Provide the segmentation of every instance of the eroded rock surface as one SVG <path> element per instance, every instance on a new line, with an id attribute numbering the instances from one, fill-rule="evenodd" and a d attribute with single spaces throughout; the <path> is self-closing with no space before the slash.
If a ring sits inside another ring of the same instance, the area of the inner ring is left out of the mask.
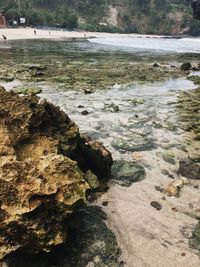
<path id="1" fill-rule="evenodd" d="M 61 244 L 66 240 L 67 226 L 67 221 L 75 206 L 80 202 L 84 202 L 87 191 L 99 185 L 100 182 L 109 178 L 112 161 L 111 154 L 99 143 L 89 140 L 87 140 L 80 136 L 77 125 L 69 119 L 67 115 L 58 108 L 46 101 L 40 102 L 38 96 L 33 96 L 19 97 L 15 92 L 7 92 L 2 88 L 0 88 L 0 260 L 13 251 L 25 251 L 33 253 L 40 251 L 49 251 L 56 245 Z"/>

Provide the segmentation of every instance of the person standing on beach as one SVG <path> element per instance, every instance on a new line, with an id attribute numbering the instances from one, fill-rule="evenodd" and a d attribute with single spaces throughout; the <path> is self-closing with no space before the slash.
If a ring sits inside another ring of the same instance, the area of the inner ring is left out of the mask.
<path id="1" fill-rule="evenodd" d="M 36 30 L 34 30 L 34 35 L 36 35 Z"/>

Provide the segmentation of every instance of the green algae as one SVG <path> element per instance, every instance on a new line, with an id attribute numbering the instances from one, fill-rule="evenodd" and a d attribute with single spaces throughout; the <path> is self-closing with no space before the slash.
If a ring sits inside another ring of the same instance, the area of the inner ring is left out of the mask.
<path id="1" fill-rule="evenodd" d="M 200 85 L 200 76 L 194 75 L 192 75 L 187 78 L 192 81 L 193 81 L 195 85 Z"/>
<path id="2" fill-rule="evenodd" d="M 23 87 L 18 87 L 14 89 L 14 93 L 15 92 L 18 94 L 26 94 L 24 95 L 29 94 L 40 94 L 42 91 L 42 89 L 38 87 L 27 87 L 29 88 Z"/>
<path id="3" fill-rule="evenodd" d="M 175 165 L 176 163 L 175 159 L 175 155 L 173 151 L 166 151 L 168 152 L 164 152 L 162 155 L 163 160 L 167 162 L 168 163 Z"/>
<path id="4" fill-rule="evenodd" d="M 21 48 L 23 42 L 17 41 L 16 46 L 6 56 L 7 60 L 5 61 L 1 54 L 4 53 L 0 50 L 0 60 L 1 64 L 0 77 L 6 77 L 8 73 L 14 79 L 27 82 L 44 82 L 50 85 L 55 85 L 59 84 L 63 89 L 88 90 L 106 89 L 111 87 L 116 84 L 125 85 L 137 83 L 145 83 L 157 81 L 162 81 L 184 75 L 177 63 L 174 67 L 171 62 L 177 61 L 181 60 L 177 54 L 155 55 L 150 55 L 143 57 L 143 61 L 139 55 L 122 52 L 90 52 L 70 50 L 74 43 L 68 43 L 69 50 L 63 50 L 62 42 L 51 42 L 29 41 L 25 42 L 25 46 L 29 53 Z M 29 46 L 33 45 L 36 49 L 29 51 Z M 155 67 L 155 58 L 159 63 L 159 67 Z M 138 102 L 132 104 L 142 104 L 142 100 Z M 51 50 L 55 45 L 58 49 Z M 76 43 L 77 47 L 81 44 Z"/>
<path id="5" fill-rule="evenodd" d="M 154 148 L 155 146 L 152 140 L 143 135 L 135 133 L 132 133 L 130 137 L 126 139 L 124 138 L 117 138 L 113 140 L 111 144 L 114 148 L 123 152 L 128 151 L 134 152 L 135 151 L 141 151 L 150 150 Z"/>
<path id="6" fill-rule="evenodd" d="M 0 80 L 7 82 L 11 82 L 15 79 L 14 78 L 13 76 L 2 76 L 4 75 L 0 76 Z"/>
<path id="7" fill-rule="evenodd" d="M 178 97 L 178 103 L 181 103 L 181 105 L 177 105 L 176 108 L 177 113 L 179 117 L 179 127 L 185 131 L 188 132 L 192 132 L 196 134 L 196 136 L 197 140 L 200 132 L 200 88 L 195 88 L 197 89 L 191 90 L 188 92 L 181 92 Z"/>
<path id="8" fill-rule="evenodd" d="M 138 182 L 144 179 L 146 174 L 144 169 L 142 166 L 135 162 L 131 162 L 120 160 L 122 161 L 114 161 L 112 168 L 112 176 L 114 180 L 118 184 L 122 186 L 128 187 L 132 185 L 133 183 Z"/>
<path id="9" fill-rule="evenodd" d="M 191 237 L 189 241 L 189 245 L 193 248 L 199 251 L 200 253 L 200 222 L 199 222 L 194 229 L 194 230 Z"/>

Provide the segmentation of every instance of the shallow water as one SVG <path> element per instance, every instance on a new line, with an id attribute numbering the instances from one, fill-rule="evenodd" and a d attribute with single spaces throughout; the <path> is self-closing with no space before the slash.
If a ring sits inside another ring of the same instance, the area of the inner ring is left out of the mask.
<path id="1" fill-rule="evenodd" d="M 195 88 L 194 84 L 190 81 L 183 78 L 178 79 L 173 79 L 163 82 L 158 82 L 143 85 L 139 84 L 127 86 L 121 86 L 117 84 L 111 88 L 103 91 L 97 91 L 91 94 L 85 94 L 82 92 L 76 92 L 72 90 L 66 90 L 44 86 L 43 92 L 40 96 L 61 107 L 79 126 L 81 132 L 101 141 L 112 151 L 114 158 L 119 157 L 118 152 L 111 145 L 113 140 L 117 138 L 123 138 L 127 140 L 133 136 L 133 132 L 147 136 L 151 139 L 156 139 L 155 135 L 157 130 L 157 125 L 160 124 L 163 126 L 167 136 L 167 128 L 172 124 L 178 126 L 179 119 L 173 106 L 168 105 L 169 102 L 176 102 L 179 92 Z M 85 116 L 80 113 L 85 110 L 87 110 L 89 114 Z M 124 150 L 120 156 L 123 157 L 125 156 Z M 115 107 L 119 107 L 119 111 L 115 111 Z"/>

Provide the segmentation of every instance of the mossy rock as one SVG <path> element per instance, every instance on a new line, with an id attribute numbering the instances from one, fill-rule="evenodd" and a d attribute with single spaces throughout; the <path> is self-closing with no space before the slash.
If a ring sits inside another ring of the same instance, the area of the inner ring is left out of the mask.
<path id="1" fill-rule="evenodd" d="M 131 102 L 134 106 L 139 105 L 141 105 L 145 103 L 145 100 L 140 98 L 136 98 L 138 99 L 132 99 Z"/>
<path id="2" fill-rule="evenodd" d="M 52 79 L 54 82 L 63 83 L 69 83 L 72 79 L 69 77 L 65 75 L 59 75 L 61 76 L 57 76 Z"/>
<path id="3" fill-rule="evenodd" d="M 29 94 L 40 94 L 42 91 L 42 89 L 38 87 L 32 87 L 28 88 L 24 87 L 18 87 L 20 88 L 16 88 L 14 91 L 18 94 L 26 94 L 24 95 Z"/>
<path id="4" fill-rule="evenodd" d="M 122 186 L 126 186 L 126 187 L 130 186 L 134 183 L 140 181 L 144 179 L 146 174 L 144 168 L 140 165 L 135 162 L 130 162 L 121 160 L 119 161 L 114 161 L 112 168 L 112 177 L 116 182 Z"/>
<path id="5" fill-rule="evenodd" d="M 181 66 L 181 70 L 183 71 L 187 71 L 191 69 L 191 67 L 192 67 L 190 62 L 184 62 Z"/>
<path id="6" fill-rule="evenodd" d="M 7 82 L 12 82 L 14 79 L 14 77 L 10 76 L 0 76 L 0 80 Z"/>
<path id="7" fill-rule="evenodd" d="M 169 151 L 162 154 L 162 156 L 163 160 L 167 162 L 168 163 L 175 165 L 176 163 L 175 158 L 175 154 L 171 151 Z"/>
<path id="8" fill-rule="evenodd" d="M 113 140 L 111 144 L 114 148 L 119 150 L 123 152 L 128 151 L 133 151 L 131 152 L 138 151 L 152 150 L 155 146 L 153 142 L 151 140 L 144 136 L 139 134 L 133 133 L 132 132 L 131 138 L 123 139 L 125 138 L 118 138 Z"/>
<path id="9" fill-rule="evenodd" d="M 89 170 L 88 170 L 85 175 L 85 179 L 88 183 L 92 189 L 96 189 L 100 187 L 100 184 L 98 179 L 96 175 Z"/>
<path id="10" fill-rule="evenodd" d="M 154 120 L 153 124 L 154 128 L 159 129 L 163 128 L 163 125 L 159 122 L 155 122 Z"/>
<path id="11" fill-rule="evenodd" d="M 200 253 L 200 221 L 195 228 L 192 234 L 192 236 L 190 240 L 189 241 L 189 245 L 193 248 L 199 250 Z"/>
<path id="12" fill-rule="evenodd" d="M 194 75 L 190 76 L 189 75 L 188 79 L 194 82 L 195 85 L 200 85 L 200 76 Z"/>
<path id="13" fill-rule="evenodd" d="M 108 105 L 108 103 L 104 103 L 104 108 L 102 108 L 106 111 L 109 111 L 115 113 L 120 111 L 120 110 L 119 106 L 113 103 L 109 103 Z"/>

